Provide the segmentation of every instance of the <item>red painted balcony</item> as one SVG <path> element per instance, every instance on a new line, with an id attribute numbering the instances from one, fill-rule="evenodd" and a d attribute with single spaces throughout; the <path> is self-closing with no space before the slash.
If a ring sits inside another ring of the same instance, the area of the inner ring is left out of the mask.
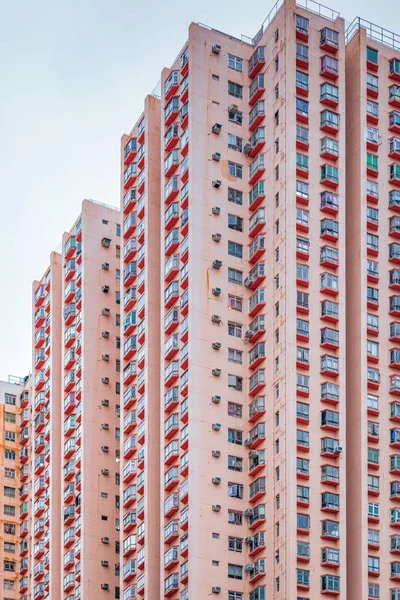
<path id="1" fill-rule="evenodd" d="M 131 163 L 126 169 L 124 173 L 124 182 L 123 186 L 125 190 L 126 190 L 131 187 L 132 187 L 137 177 L 137 167 L 136 163 Z"/>
<path id="2" fill-rule="evenodd" d="M 137 139 L 135 138 L 131 138 L 127 143 L 125 146 L 124 153 L 124 165 L 127 166 L 131 164 L 135 157 L 137 152 Z"/>
<path id="3" fill-rule="evenodd" d="M 249 60 L 248 71 L 248 75 L 252 80 L 256 76 L 266 63 L 265 54 L 265 46 L 259 46 L 252 55 Z"/>

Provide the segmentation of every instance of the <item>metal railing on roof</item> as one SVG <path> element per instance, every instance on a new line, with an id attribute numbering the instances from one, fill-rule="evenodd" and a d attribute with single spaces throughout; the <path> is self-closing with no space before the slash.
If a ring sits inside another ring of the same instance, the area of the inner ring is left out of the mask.
<path id="1" fill-rule="evenodd" d="M 365 20 L 360 17 L 356 17 L 348 27 L 345 33 L 345 41 L 347 45 L 361 27 L 366 30 L 366 34 L 368 38 L 391 48 L 396 51 L 400 51 L 400 35 Z"/>
<path id="2" fill-rule="evenodd" d="M 339 12 L 332 9 L 331 8 L 319 3 L 314 0 L 296 0 L 296 5 L 301 7 L 310 12 L 317 14 L 322 17 L 332 21 L 334 21 L 340 16 Z"/>

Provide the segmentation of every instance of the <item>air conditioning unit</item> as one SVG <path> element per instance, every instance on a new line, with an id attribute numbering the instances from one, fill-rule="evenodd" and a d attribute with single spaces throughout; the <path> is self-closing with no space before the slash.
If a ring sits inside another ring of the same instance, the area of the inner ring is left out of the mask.
<path id="1" fill-rule="evenodd" d="M 102 333 L 102 337 L 105 338 L 107 338 L 108 339 L 110 334 L 109 333 L 108 331 L 103 331 Z"/>
<path id="2" fill-rule="evenodd" d="M 250 450 L 248 453 L 249 458 L 257 458 L 258 456 L 258 452 L 255 450 Z"/>
<path id="3" fill-rule="evenodd" d="M 213 323 L 219 323 L 217 324 L 221 323 L 222 319 L 222 317 L 218 315 L 212 315 L 212 319 L 211 319 Z"/>
<path id="4" fill-rule="evenodd" d="M 222 125 L 218 123 L 215 123 L 212 128 L 212 132 L 216 134 L 217 135 L 219 135 L 222 129 Z"/>
<path id="5" fill-rule="evenodd" d="M 101 585 L 101 589 L 104 590 L 109 590 L 109 584 L 106 583 L 102 583 Z"/>
<path id="6" fill-rule="evenodd" d="M 108 285 L 104 285 L 102 288 L 102 290 L 104 293 L 108 293 L 110 288 L 109 287 Z"/>
<path id="7" fill-rule="evenodd" d="M 245 287 L 250 288 L 253 283 L 253 278 L 247 277 L 246 279 L 245 277 L 244 283 Z"/>
<path id="8" fill-rule="evenodd" d="M 245 571 L 250 571 L 254 569 L 255 567 L 254 563 L 249 563 L 245 565 Z"/>
<path id="9" fill-rule="evenodd" d="M 102 560 L 101 562 L 101 566 L 104 567 L 108 567 L 109 565 L 109 561 L 105 560 Z"/>
<path id="10" fill-rule="evenodd" d="M 109 474 L 109 469 L 102 469 L 101 472 L 104 476 L 108 476 Z"/>
<path id="11" fill-rule="evenodd" d="M 107 446 L 101 446 L 101 451 L 104 453 L 108 453 L 109 451 L 109 447 Z"/>
<path id="12" fill-rule="evenodd" d="M 244 445 L 247 447 L 251 445 L 251 441 L 248 437 L 246 440 L 245 438 Z"/>
<path id="13" fill-rule="evenodd" d="M 222 235 L 220 233 L 216 233 L 212 235 L 212 240 L 215 242 L 220 242 L 222 238 Z"/>
<path id="14" fill-rule="evenodd" d="M 103 308 L 102 311 L 102 315 L 106 316 L 110 316 L 111 312 L 112 311 L 108 308 Z"/>
<path id="15" fill-rule="evenodd" d="M 220 376 L 222 372 L 221 369 L 220 369 L 216 368 L 218 369 L 214 369 L 213 368 L 212 373 L 215 377 L 219 377 Z"/>
<path id="16" fill-rule="evenodd" d="M 236 113 L 240 110 L 239 109 L 238 105 L 234 104 L 233 104 L 228 107 L 228 112 L 235 114 Z"/>
<path id="17" fill-rule="evenodd" d="M 215 55 L 219 55 L 221 50 L 221 46 L 218 44 L 216 44 L 212 46 L 212 53 L 217 54 Z"/>
<path id="18" fill-rule="evenodd" d="M 213 423 L 212 425 L 212 429 L 215 431 L 220 431 L 221 429 L 221 424 L 219 423 Z"/>
<path id="19" fill-rule="evenodd" d="M 253 514 L 253 509 L 249 508 L 247 509 L 245 509 L 244 513 L 243 513 L 245 517 L 251 517 Z"/>
<path id="20" fill-rule="evenodd" d="M 101 425 L 101 429 L 104 430 L 109 430 L 109 424 L 107 423 L 102 423 Z"/>
<path id="21" fill-rule="evenodd" d="M 102 265 L 102 269 L 105 270 L 109 270 L 109 263 L 103 263 Z"/>
<path id="22" fill-rule="evenodd" d="M 212 589 L 212 593 L 216 594 L 220 594 L 221 590 L 221 587 L 217 586 L 213 586 Z"/>
<path id="23" fill-rule="evenodd" d="M 212 510 L 215 512 L 220 512 L 221 508 L 221 505 L 217 504 L 218 505 L 212 505 Z"/>
<path id="24" fill-rule="evenodd" d="M 252 338 L 255 332 L 253 330 L 249 329 L 250 330 L 246 330 L 244 337 L 248 340 Z"/>
<path id="25" fill-rule="evenodd" d="M 343 449 L 341 446 L 339 446 L 334 450 L 334 454 L 338 455 L 342 453 Z"/>
<path id="26" fill-rule="evenodd" d="M 103 354 L 102 356 L 102 360 L 105 361 L 109 361 L 110 357 L 110 355 L 108 354 Z"/>
<path id="27" fill-rule="evenodd" d="M 106 237 L 103 237 L 101 241 L 102 246 L 107 248 L 109 247 L 111 243 L 111 239 Z"/>
<path id="28" fill-rule="evenodd" d="M 212 402 L 216 404 L 219 404 L 221 400 L 221 396 L 217 395 L 213 395 L 215 396 L 212 396 Z"/>
<path id="29" fill-rule="evenodd" d="M 101 405 L 105 407 L 108 407 L 109 405 L 109 401 L 108 399 L 104 399 L 101 401 Z"/>
<path id="30" fill-rule="evenodd" d="M 212 210 L 212 214 L 217 215 L 217 217 L 220 213 L 220 207 L 213 207 Z"/>
<path id="31" fill-rule="evenodd" d="M 249 543 L 248 544 L 252 542 L 253 540 L 253 538 L 251 537 L 246 537 L 245 539 L 245 543 Z"/>
<path id="32" fill-rule="evenodd" d="M 109 544 L 109 537 L 102 537 L 101 539 L 101 543 L 105 544 Z"/>
<path id="33" fill-rule="evenodd" d="M 222 266 L 222 261 L 217 259 L 215 260 L 214 260 L 212 264 L 213 268 L 218 269 L 220 269 Z"/>
<path id="34" fill-rule="evenodd" d="M 221 185 L 221 180 L 213 180 L 212 182 L 212 186 L 215 188 L 219 188 Z"/>
<path id="35" fill-rule="evenodd" d="M 215 296 L 220 296 L 221 292 L 221 288 L 217 287 L 212 289 L 212 294 Z"/>
<path id="36" fill-rule="evenodd" d="M 219 485 L 221 482 L 221 477 L 215 477 L 213 478 L 212 479 L 212 483 L 215 485 Z"/>
<path id="37" fill-rule="evenodd" d="M 221 158 L 221 154 L 218 152 L 216 152 L 212 154 L 212 160 L 219 162 Z"/>
<path id="38" fill-rule="evenodd" d="M 251 144 L 247 143 L 244 146 L 244 147 L 243 151 L 245 155 L 249 155 L 252 150 L 252 148 Z"/>
<path id="39" fill-rule="evenodd" d="M 219 342 L 213 342 L 212 344 L 212 348 L 216 350 L 219 350 L 221 347 L 221 343 Z"/>
<path id="40" fill-rule="evenodd" d="M 109 377 L 102 377 L 102 379 L 101 379 L 103 384 L 107 384 L 105 385 L 109 384 Z"/>
<path id="41" fill-rule="evenodd" d="M 216 458 L 219 458 L 221 454 L 222 453 L 218 450 L 213 450 L 212 452 L 212 456 Z"/>

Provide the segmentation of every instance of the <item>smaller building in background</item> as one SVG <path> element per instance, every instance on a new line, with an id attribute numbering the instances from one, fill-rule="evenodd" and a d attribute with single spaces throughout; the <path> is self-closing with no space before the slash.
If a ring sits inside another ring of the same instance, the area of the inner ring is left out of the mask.
<path id="1" fill-rule="evenodd" d="M 19 588 L 19 577 L 20 571 L 23 566 L 20 553 L 20 531 L 19 524 L 20 502 L 20 493 L 21 478 L 19 457 L 20 451 L 20 434 L 21 430 L 20 423 L 21 405 L 29 395 L 29 378 L 10 377 L 7 382 L 0 380 L 0 494 L 1 498 L 0 507 L 0 566 L 1 572 L 0 595 L 3 600 L 14 600 L 20 597 Z"/>

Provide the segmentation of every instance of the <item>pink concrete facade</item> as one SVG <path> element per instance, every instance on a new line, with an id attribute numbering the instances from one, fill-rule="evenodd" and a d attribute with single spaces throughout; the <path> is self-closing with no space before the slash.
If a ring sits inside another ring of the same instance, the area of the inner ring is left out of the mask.
<path id="1" fill-rule="evenodd" d="M 397 533 L 400 522 L 398 479 L 400 456 L 398 452 L 400 431 L 398 425 L 400 406 L 397 400 L 400 388 L 399 359 L 399 276 L 398 263 L 400 259 L 398 239 L 400 230 L 398 214 L 400 206 L 400 68 L 399 37 L 371 24 L 356 21 L 348 33 L 349 39 L 346 48 L 347 188 L 347 315 L 352 327 L 347 330 L 348 399 L 347 411 L 348 431 L 348 572 L 348 597 L 400 599 L 400 537 Z"/>

